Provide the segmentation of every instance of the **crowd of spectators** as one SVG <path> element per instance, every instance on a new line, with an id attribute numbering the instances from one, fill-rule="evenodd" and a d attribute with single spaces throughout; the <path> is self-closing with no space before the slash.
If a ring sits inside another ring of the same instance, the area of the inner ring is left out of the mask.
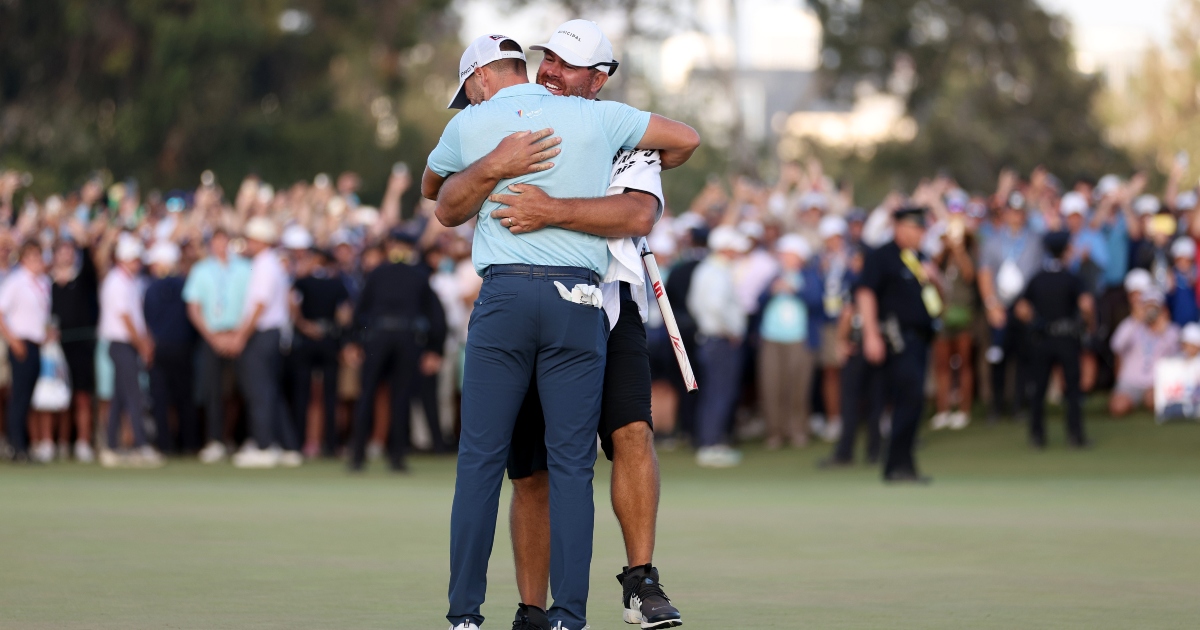
<path id="1" fill-rule="evenodd" d="M 112 466 L 156 466 L 175 454 L 249 467 L 297 466 L 307 458 L 344 456 L 358 436 L 369 453 L 397 456 L 412 445 L 437 452 L 453 450 L 462 346 L 480 281 L 470 262 L 473 223 L 449 230 L 436 221 L 430 201 L 401 209 L 410 181 L 407 167 L 396 165 L 377 208 L 361 203 L 357 174 L 326 175 L 278 189 L 252 175 L 229 195 L 208 171 L 194 190 L 160 192 L 96 175 L 75 189 L 39 199 L 26 193 L 20 173 L 0 172 L 0 372 L 7 453 L 14 459 L 41 462 L 72 459 Z M 841 384 L 865 379 L 852 294 L 866 250 L 890 241 L 891 212 L 905 204 L 927 207 L 929 227 L 922 249 L 936 264 L 945 308 L 933 347 L 928 393 L 933 402 L 932 429 L 963 429 L 975 416 L 996 421 L 1028 412 L 1031 392 L 1030 322 L 1017 311 L 1024 284 L 1046 264 L 1041 235 L 1062 229 L 1071 232 L 1068 264 L 1096 301 L 1096 316 L 1086 334 L 1082 363 L 1083 390 L 1110 390 L 1109 411 L 1118 416 L 1152 405 L 1154 362 L 1200 346 L 1196 284 L 1197 190 L 1181 184 L 1186 165 L 1178 163 L 1161 191 L 1149 191 L 1145 174 L 1064 180 L 1040 168 L 1025 176 L 1004 170 L 993 191 L 965 191 L 947 174 L 924 180 L 912 191 L 894 191 L 868 211 L 856 206 L 851 185 L 835 182 L 816 161 L 781 165 L 773 183 L 738 176 L 726 184 L 713 179 L 686 207 L 670 208 L 649 236 L 700 384 L 699 394 L 686 394 L 655 301 L 646 327 L 652 360 L 654 425 L 665 449 L 689 440 L 702 466 L 737 465 L 736 441 L 762 437 L 768 449 L 805 448 L 813 439 L 838 440 L 843 410 L 884 421 L 869 423 L 868 459 L 875 459 L 887 430 L 885 394 L 847 395 Z M 396 265 L 420 271 L 423 288 L 404 284 L 389 300 L 417 302 L 430 290 L 438 305 L 405 324 L 421 350 L 364 366 L 364 331 L 379 321 L 379 292 L 369 287 L 373 271 Z M 407 409 L 416 402 L 427 422 L 408 425 Z"/>

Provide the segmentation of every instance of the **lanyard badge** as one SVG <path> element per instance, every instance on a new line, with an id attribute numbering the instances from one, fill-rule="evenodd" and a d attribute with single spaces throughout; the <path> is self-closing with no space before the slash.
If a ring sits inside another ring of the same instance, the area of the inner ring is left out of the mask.
<path id="1" fill-rule="evenodd" d="M 936 318 L 942 313 L 943 305 L 941 298 L 935 286 L 930 282 L 927 274 L 914 251 L 910 249 L 903 249 L 900 255 L 902 261 L 921 285 L 921 296 L 925 307 L 930 316 Z"/>

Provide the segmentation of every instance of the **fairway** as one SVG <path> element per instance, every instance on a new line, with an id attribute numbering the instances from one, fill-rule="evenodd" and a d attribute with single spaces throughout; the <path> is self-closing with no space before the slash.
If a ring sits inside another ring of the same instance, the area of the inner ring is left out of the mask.
<path id="1" fill-rule="evenodd" d="M 1027 450 L 1018 425 L 973 426 L 961 433 L 927 433 L 920 460 L 936 481 L 931 487 L 883 487 L 872 468 L 823 473 L 813 467 L 826 448 L 767 453 L 751 446 L 744 466 L 731 470 L 698 470 L 686 450 L 662 454 L 664 487 L 657 560 L 668 592 L 684 612 L 685 628 L 887 628 L 891 629 L 1196 628 L 1200 608 L 1200 425 L 1163 425 L 1143 420 L 1092 422 L 1095 450 L 1071 453 L 1062 447 L 1061 423 L 1051 424 L 1051 450 L 1042 454 Z M 366 477 L 352 477 L 331 462 L 294 470 L 246 471 L 174 461 L 162 470 L 110 470 L 73 465 L 0 469 L 0 629 L 347 628 L 445 629 L 449 509 L 453 486 L 453 459 L 414 458 L 411 476 L 388 476 L 378 464 Z M 616 575 L 624 563 L 619 533 L 608 504 L 606 462 L 597 469 L 597 530 L 589 617 L 594 630 L 622 629 Z M 485 628 L 508 629 L 517 601 L 507 540 L 507 490 L 502 501 Z"/>

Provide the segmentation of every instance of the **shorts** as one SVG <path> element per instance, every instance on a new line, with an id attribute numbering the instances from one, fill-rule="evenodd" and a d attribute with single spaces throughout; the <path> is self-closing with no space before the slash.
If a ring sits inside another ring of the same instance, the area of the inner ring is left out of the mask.
<path id="1" fill-rule="evenodd" d="M 72 392 L 92 394 L 96 391 L 96 342 L 92 340 L 75 341 L 63 342 L 61 345 L 68 369 Z"/>
<path id="2" fill-rule="evenodd" d="M 602 449 L 609 460 L 613 458 L 612 434 L 619 429 L 636 422 L 645 422 L 652 427 L 651 410 L 651 382 L 650 361 L 645 331 L 636 302 L 623 298 L 617 324 L 611 331 L 608 341 L 599 435 Z M 528 478 L 538 471 L 548 470 L 544 433 L 545 421 L 535 379 L 530 386 L 515 423 L 508 459 L 508 475 L 510 479 Z"/>
<path id="3" fill-rule="evenodd" d="M 821 326 L 820 333 L 819 365 L 823 368 L 834 368 L 841 367 L 842 363 L 838 351 L 838 343 L 837 322 L 833 323 L 827 323 Z"/>
<path id="4" fill-rule="evenodd" d="M 1115 395 L 1123 395 L 1129 397 L 1133 402 L 1135 406 L 1140 406 L 1151 389 L 1123 384 L 1118 382 L 1112 392 Z"/>

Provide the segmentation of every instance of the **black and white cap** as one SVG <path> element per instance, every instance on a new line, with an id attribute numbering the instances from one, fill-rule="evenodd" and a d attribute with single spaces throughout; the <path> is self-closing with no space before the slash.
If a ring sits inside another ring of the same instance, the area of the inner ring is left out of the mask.
<path id="1" fill-rule="evenodd" d="M 546 44 L 530 46 L 531 50 L 549 50 L 568 64 L 579 67 L 598 68 L 605 70 L 610 76 L 614 74 L 619 64 L 613 57 L 613 46 L 596 23 L 588 20 L 578 19 L 563 23 Z"/>
<path id="2" fill-rule="evenodd" d="M 465 82 L 476 69 L 502 59 L 516 59 L 525 60 L 525 55 L 521 50 L 511 51 L 500 50 L 500 45 L 506 41 L 516 42 L 507 36 L 493 34 L 477 37 L 465 50 L 460 60 L 458 89 L 447 107 L 451 109 L 462 109 L 470 104 L 465 91 Z"/>

